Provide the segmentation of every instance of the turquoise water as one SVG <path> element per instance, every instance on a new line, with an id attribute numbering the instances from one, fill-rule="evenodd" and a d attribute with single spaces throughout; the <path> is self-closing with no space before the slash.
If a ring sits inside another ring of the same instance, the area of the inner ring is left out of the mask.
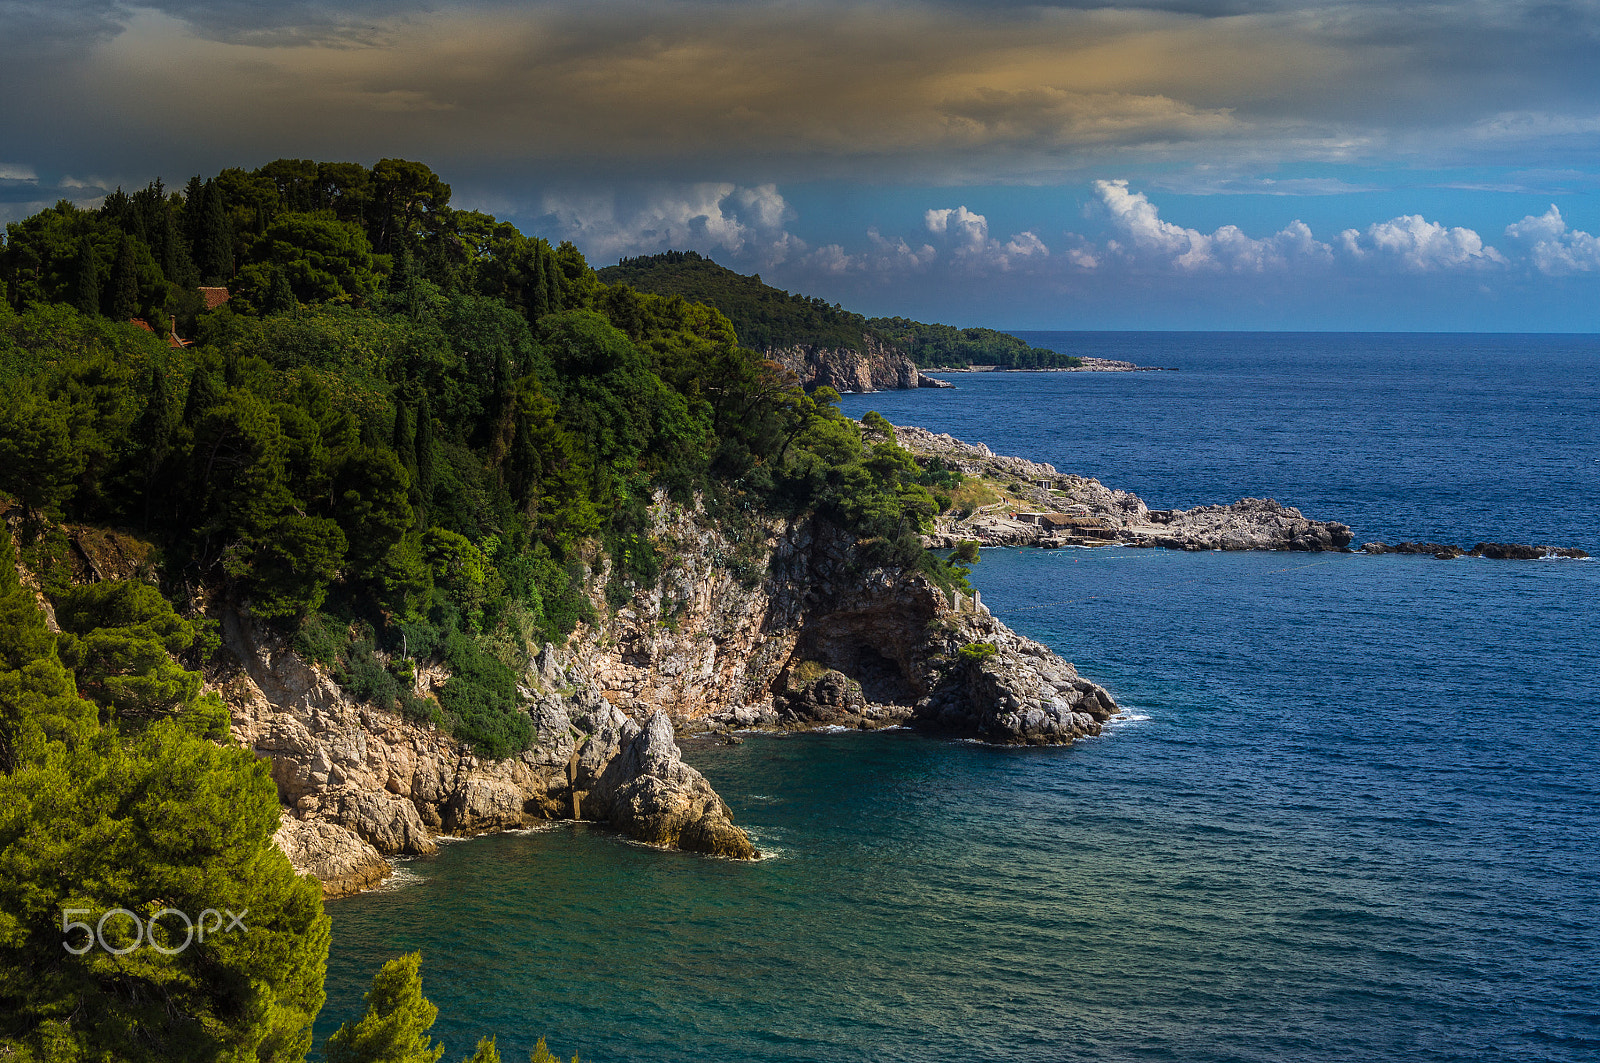
<path id="1" fill-rule="evenodd" d="M 1593 722 L 1600 707 L 1600 563 L 1455 561 L 1393 557 L 1103 550 L 986 551 L 974 574 L 987 602 L 1017 629 L 1049 643 L 1116 694 L 1130 715 L 1102 737 L 1064 750 L 1004 751 L 910 734 L 753 736 L 741 747 L 685 745 L 771 858 L 751 865 L 659 852 L 577 825 L 447 845 L 438 858 L 409 862 L 400 888 L 329 904 L 335 924 L 323 1033 L 360 1010 L 359 996 L 382 959 L 418 947 L 451 1059 L 489 1032 L 518 1059 L 542 1032 L 557 1051 L 607 1060 L 1591 1060 L 1600 1053 L 1600 749 Z M 1427 427 L 1443 391 L 1488 407 L 1496 370 L 1479 358 L 1422 369 L 1300 375 L 1292 359 L 1266 374 L 1259 351 L 1223 368 L 1205 425 L 1322 417 L 1322 428 L 1264 458 L 1245 447 L 1239 480 L 1215 496 L 1188 497 L 1164 435 L 1149 435 L 1144 465 L 1114 417 L 1080 435 L 1015 450 L 1091 473 L 1071 452 L 1140 467 L 1158 505 L 1268 493 L 1242 477 L 1272 469 L 1336 497 L 1359 469 L 1373 503 L 1353 525 L 1421 514 L 1403 533 L 1472 542 L 1459 514 L 1493 514 L 1509 500 L 1539 512 L 1553 540 L 1594 547 L 1595 468 L 1532 453 L 1560 430 L 1580 452 L 1596 430 L 1566 417 L 1600 375 L 1594 344 L 1570 350 L 1547 395 L 1505 401 L 1522 430 L 1458 421 Z M 999 433 L 1061 418 L 1087 386 L 1100 406 L 1180 408 L 1199 371 L 1174 374 L 1012 376 L 945 392 L 848 399 L 942 431 L 964 416 L 988 431 L 956 432 L 1006 450 Z M 1377 461 L 1338 402 L 1385 392 L 1433 460 L 1432 476 L 1413 478 L 1414 456 Z M 1473 487 L 1482 433 L 1525 447 L 1501 453 L 1494 498 Z M 1214 433 L 1190 447 L 1207 475 L 1227 476 Z M 1184 347 L 1134 358 L 1160 364 L 1198 355 Z M 1352 438 L 1349 454 L 1328 451 L 1327 438 Z M 1578 497 L 1554 498 L 1565 476 Z"/>

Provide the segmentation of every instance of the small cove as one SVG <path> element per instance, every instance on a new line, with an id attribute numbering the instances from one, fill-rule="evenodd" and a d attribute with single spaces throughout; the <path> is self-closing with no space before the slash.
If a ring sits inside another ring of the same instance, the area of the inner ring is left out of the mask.
<path id="1" fill-rule="evenodd" d="M 885 1060 L 1587 1059 L 1600 1047 L 1600 855 L 1600 750 L 1591 721 L 1600 705 L 1600 564 L 1110 550 L 985 552 L 973 578 L 996 613 L 1110 687 L 1130 713 L 1105 736 L 1065 750 L 997 750 L 909 733 L 753 736 L 742 747 L 684 746 L 772 858 L 750 865 L 658 852 L 579 825 L 475 840 L 407 864 L 408 886 L 333 903 L 334 943 L 320 1037 L 360 1009 L 360 996 L 382 959 L 418 947 L 450 1059 L 490 1032 L 517 1059 L 544 1033 L 556 1051 L 593 1060 Z M 1361 538 L 1516 538 L 1595 548 L 1597 430 L 1569 414 L 1600 390 L 1595 342 L 1571 340 L 1543 378 L 1555 339 L 1541 338 L 1507 368 L 1481 352 L 1511 341 L 1385 338 L 1414 357 L 1370 339 L 1332 338 L 1320 363 L 1286 341 L 1203 339 L 1082 352 L 1186 368 L 1178 374 L 1012 374 L 946 391 L 846 397 L 852 414 L 869 409 L 1139 491 L 1153 505 L 1190 505 L 1259 493 L 1353 525 Z M 1422 452 L 1389 457 L 1395 445 L 1350 426 L 1383 407 Z M 1139 408 L 1190 419 L 1183 453 L 1158 418 L 1128 419 Z M 1288 424 L 1278 448 L 1218 438 L 1230 431 L 1270 438 Z"/>

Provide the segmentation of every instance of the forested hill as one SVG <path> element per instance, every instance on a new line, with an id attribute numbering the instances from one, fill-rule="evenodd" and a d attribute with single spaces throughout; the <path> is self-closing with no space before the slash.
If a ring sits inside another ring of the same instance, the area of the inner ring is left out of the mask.
<path id="1" fill-rule="evenodd" d="M 9 227 L 0 262 L 7 298 L 0 306 L 0 510 L 8 494 L 33 515 L 25 548 L 45 569 L 64 549 L 45 518 L 129 528 L 159 545 L 172 575 L 279 625 L 307 655 L 327 661 L 361 695 L 440 722 L 493 757 L 517 751 L 528 741 L 527 716 L 514 710 L 514 675 L 543 640 L 560 641 L 588 616 L 591 574 L 612 558 L 604 598 L 618 606 L 659 576 L 659 556 L 644 532 L 651 495 L 663 488 L 742 513 L 823 513 L 862 536 L 880 561 L 941 571 L 917 538 L 938 507 L 910 458 L 885 460 L 828 398 L 792 391 L 781 371 L 738 343 L 726 317 L 711 306 L 603 283 L 570 242 L 554 247 L 488 215 L 451 209 L 449 186 L 421 164 L 386 159 L 373 168 L 283 159 L 253 171 L 228 170 L 169 195 L 159 181 L 87 211 L 65 202 Z M 373 649 L 442 658 L 455 677 L 438 704 L 415 702 L 373 662 Z M 190 347 L 127 323 L 134 314 L 158 322 L 174 316 Z M 209 311 L 195 299 L 195 282 L 226 286 L 232 299 Z"/>
<path id="2" fill-rule="evenodd" d="M 801 345 L 859 350 L 870 327 L 865 318 L 821 299 L 792 294 L 763 283 L 760 276 L 737 273 L 696 252 L 670 251 L 652 256 L 622 259 L 619 264 L 596 271 L 604 283 L 628 285 L 640 291 L 669 296 L 674 295 L 715 307 L 729 318 L 741 343 L 758 351 Z"/>
<path id="3" fill-rule="evenodd" d="M 229 717 L 200 681 L 221 659 L 218 619 L 246 613 L 325 666 L 353 698 L 435 725 L 491 759 L 518 754 L 533 738 L 516 683 L 543 642 L 561 643 L 608 611 L 657 597 L 667 545 L 652 539 L 651 507 L 664 496 L 704 513 L 737 548 L 716 562 L 751 587 L 766 576 L 769 520 L 820 518 L 853 534 L 860 563 L 920 570 L 946 587 L 965 587 L 961 570 L 927 552 L 920 542 L 959 476 L 919 465 L 876 423 L 865 427 L 840 414 L 835 391 L 801 392 L 778 367 L 738 343 L 727 317 L 707 305 L 602 282 L 571 243 L 554 246 L 485 214 L 451 208 L 449 185 L 420 163 L 384 159 L 375 166 L 285 159 L 254 170 L 230 169 L 173 193 L 158 181 L 87 210 L 65 202 L 7 227 L 0 262 L 0 863 L 0 1059 L 125 1060 L 303 1059 L 321 997 L 328 929 L 315 886 L 297 880 L 269 838 L 278 821 L 276 789 L 264 766 L 228 740 Z M 150 915 L 230 904 L 271 925 L 260 946 L 213 940 L 186 950 L 63 952 L 63 910 Z M 109 529 L 148 561 L 128 579 L 83 580 L 72 537 Z M 450 675 L 435 697 L 412 682 L 423 664 Z"/>
<path id="4" fill-rule="evenodd" d="M 867 334 L 908 354 L 920 368 L 985 365 L 1017 369 L 1069 367 L 1079 364 L 1078 359 L 1041 348 L 1033 348 L 1021 339 L 996 330 L 923 323 L 900 317 L 869 319 L 818 298 L 794 294 L 763 283 L 760 276 L 737 273 L 696 252 L 669 251 L 658 255 L 622 259 L 618 265 L 598 270 L 598 277 L 609 284 L 626 284 L 642 292 L 679 296 L 716 307 L 730 319 L 741 342 L 760 351 L 802 345 L 860 350 Z"/>

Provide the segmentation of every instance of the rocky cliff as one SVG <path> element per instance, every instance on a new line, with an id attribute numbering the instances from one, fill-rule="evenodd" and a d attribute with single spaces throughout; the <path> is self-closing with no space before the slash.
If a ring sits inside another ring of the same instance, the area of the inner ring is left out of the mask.
<path id="1" fill-rule="evenodd" d="M 524 688 L 525 706 L 535 724 L 536 742 L 528 751 L 507 760 L 481 759 L 446 734 L 351 700 L 323 671 L 304 662 L 278 640 L 235 613 L 227 613 L 223 630 L 234 661 L 210 677 L 231 709 L 233 738 L 268 761 L 286 812 L 276 840 L 299 869 L 318 875 L 330 896 L 367 887 L 387 874 L 387 855 L 432 853 L 437 834 L 468 835 L 517 828 L 552 819 L 579 818 L 600 822 L 641 841 L 721 856 L 749 858 L 755 851 L 726 806 L 698 772 L 683 764 L 665 712 L 634 720 L 615 708 L 589 683 L 565 690 Z"/>
<path id="2" fill-rule="evenodd" d="M 898 348 L 884 342 L 872 334 L 865 334 L 861 349 L 800 345 L 766 349 L 765 355 L 795 374 L 806 391 L 825 385 L 841 393 L 951 386 L 922 375 L 910 357 Z"/>
<path id="3" fill-rule="evenodd" d="M 1117 708 L 1112 696 L 1041 645 L 1011 633 L 973 596 L 945 593 L 920 575 L 866 567 L 851 537 L 820 518 L 749 523 L 740 533 L 717 526 L 700 507 L 675 504 L 662 495 L 654 499 L 652 538 L 665 561 L 661 578 L 613 613 L 597 597 L 598 625 L 575 634 L 564 648 L 546 646 L 523 675 L 524 707 L 535 724 L 536 743 L 520 756 L 494 762 L 475 756 L 446 734 L 352 700 L 323 672 L 236 613 L 225 614 L 224 636 L 235 662 L 209 677 L 231 708 L 234 737 L 269 761 L 286 811 L 277 840 L 299 868 L 319 876 L 330 896 L 366 888 L 387 874 L 389 855 L 432 853 L 439 834 L 470 835 L 558 819 L 592 820 L 644 842 L 737 859 L 756 853 L 709 782 L 681 760 L 674 731 L 910 724 L 1006 744 L 1061 744 L 1097 732 Z M 610 572 L 602 566 L 593 584 L 603 587 Z"/>

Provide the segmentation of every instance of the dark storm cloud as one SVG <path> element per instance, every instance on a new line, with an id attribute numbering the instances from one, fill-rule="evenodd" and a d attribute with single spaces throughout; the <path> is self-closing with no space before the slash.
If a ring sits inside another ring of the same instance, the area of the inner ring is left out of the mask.
<path id="1" fill-rule="evenodd" d="M 1333 4 L 1238 0 L 1119 3 L 715 3 L 260 3 L 163 0 L 137 6 L 75 0 L 50 4 L 0 0 L 6 31 L 0 140 L 8 161 L 59 174 L 104 168 L 107 157 L 144 170 L 175 158 L 184 169 L 291 154 L 372 158 L 391 153 L 448 162 L 461 173 L 561 175 L 625 170 L 652 176 L 753 181 L 823 176 L 944 181 L 1049 180 L 1114 157 L 1119 163 L 1230 162 L 1252 166 L 1291 161 L 1461 160 L 1516 155 L 1531 163 L 1594 164 L 1596 140 L 1582 131 L 1600 111 L 1600 80 L 1593 77 L 1600 13 L 1594 2 Z"/>

